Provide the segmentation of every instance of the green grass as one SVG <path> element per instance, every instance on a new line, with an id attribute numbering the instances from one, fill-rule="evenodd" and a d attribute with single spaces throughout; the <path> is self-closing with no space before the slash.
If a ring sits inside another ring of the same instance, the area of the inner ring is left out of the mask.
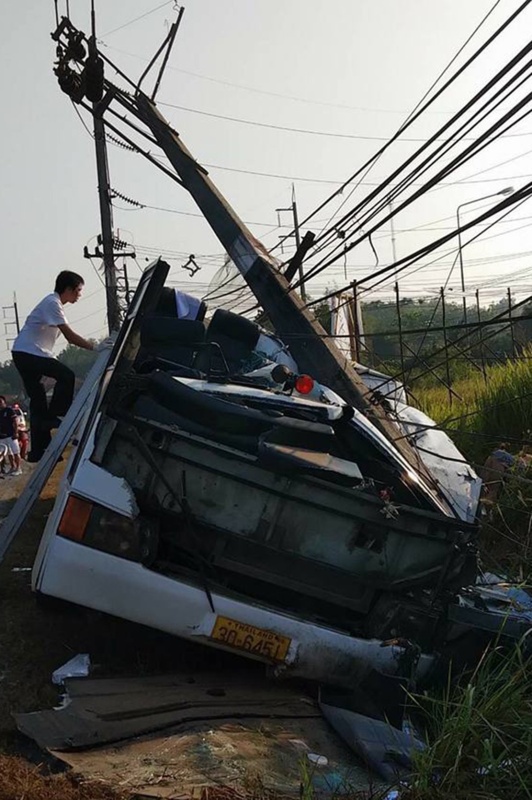
<path id="1" fill-rule="evenodd" d="M 519 449 L 519 442 L 530 437 L 528 432 L 532 425 L 532 350 L 527 350 L 519 360 L 488 368 L 485 382 L 481 373 L 472 370 L 469 376 L 456 382 L 453 387 L 463 400 L 454 398 L 451 405 L 447 390 L 441 386 L 416 388 L 416 395 L 423 410 L 448 430 L 463 453 L 473 460 L 484 459 L 495 446 L 503 441 L 517 439 L 511 445 L 512 453 Z"/>
<path id="2" fill-rule="evenodd" d="M 446 388 L 439 386 L 416 387 L 416 396 L 422 409 L 446 430 L 460 450 L 477 470 L 481 470 L 489 454 L 503 442 L 507 442 L 507 449 L 516 456 L 526 448 L 525 442 L 532 439 L 532 351 L 528 350 L 519 360 L 488 368 L 486 382 L 480 372 L 472 371 L 469 376 L 458 381 L 453 386 L 463 399 L 450 402 Z M 492 571 L 501 572 L 517 580 L 530 582 L 532 574 L 532 468 L 521 464 L 506 475 L 495 504 L 489 507 L 482 519 L 480 543 L 482 560 L 485 567 Z"/>
<path id="3" fill-rule="evenodd" d="M 400 787 L 399 800 L 532 800 L 532 663 L 526 659 L 520 645 L 511 650 L 499 648 L 495 643 L 487 649 L 475 670 L 457 680 L 450 678 L 446 686 L 421 695 L 411 695 L 411 715 L 424 733 L 426 748 L 413 754 L 413 773 L 408 785 Z M 360 800 L 383 800 L 389 792 L 381 789 L 361 795 L 347 785 L 344 790 L 333 796 L 333 800 Z M 317 800 L 309 766 L 302 764 L 300 799 Z"/>
<path id="4" fill-rule="evenodd" d="M 439 695 L 419 697 L 414 700 L 426 723 L 429 745 L 424 751 L 414 755 L 415 773 L 409 789 L 401 795 L 401 800 L 519 800 L 532 799 L 532 665 L 524 659 L 520 648 L 516 647 L 511 653 L 495 648 L 488 650 L 472 676 L 456 685 L 449 684 Z"/>

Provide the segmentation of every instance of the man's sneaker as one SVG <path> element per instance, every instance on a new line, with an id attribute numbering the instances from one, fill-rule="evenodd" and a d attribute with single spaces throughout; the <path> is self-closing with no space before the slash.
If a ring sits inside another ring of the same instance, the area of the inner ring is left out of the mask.
<path id="1" fill-rule="evenodd" d="M 19 476 L 23 474 L 22 469 L 20 468 L 16 469 L 13 469 L 7 474 L 11 477 L 15 476 Z"/>

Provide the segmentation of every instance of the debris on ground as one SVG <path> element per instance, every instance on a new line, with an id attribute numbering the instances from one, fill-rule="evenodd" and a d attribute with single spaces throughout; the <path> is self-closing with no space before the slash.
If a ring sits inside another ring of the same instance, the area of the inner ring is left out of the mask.
<path id="1" fill-rule="evenodd" d="M 389 783 L 395 783 L 400 780 L 405 780 L 410 774 L 413 768 L 412 755 L 424 746 L 410 731 L 399 730 L 386 721 L 375 719 L 352 711 L 348 709 L 336 707 L 321 703 L 320 707 L 326 719 L 338 734 L 369 768 L 379 774 L 381 778 Z"/>
<path id="2" fill-rule="evenodd" d="M 259 775 L 269 790 L 298 793 L 303 771 L 312 788 L 332 795 L 349 786 L 357 791 L 368 789 L 375 781 L 332 731 L 312 698 L 295 687 L 251 677 L 248 671 L 222 676 L 212 672 L 192 675 L 145 676 L 138 678 L 65 679 L 67 701 L 60 709 L 17 715 L 16 720 L 21 731 L 87 779 L 106 782 L 143 795 L 168 798 L 196 795 L 201 789 L 223 785 L 244 793 L 252 777 Z"/>
<path id="3" fill-rule="evenodd" d="M 75 656 L 52 673 L 52 682 L 56 685 L 60 685 L 64 684 L 67 678 L 80 678 L 88 676 L 90 672 L 91 666 L 90 658 L 89 654 L 83 653 Z"/>

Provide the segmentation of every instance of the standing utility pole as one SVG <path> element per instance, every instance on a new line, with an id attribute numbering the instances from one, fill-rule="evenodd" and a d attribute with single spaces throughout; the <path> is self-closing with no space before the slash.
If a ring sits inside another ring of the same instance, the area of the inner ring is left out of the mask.
<path id="1" fill-rule="evenodd" d="M 371 365 L 374 363 L 374 349 L 369 347 L 364 335 L 364 327 L 362 309 L 356 279 L 352 284 L 353 297 L 352 298 L 352 315 L 354 338 L 354 346 L 355 350 L 354 357 L 355 361 L 361 363 L 362 354 L 365 353 Z"/>
<path id="2" fill-rule="evenodd" d="M 507 290 L 508 306 L 508 316 L 510 323 L 510 332 L 512 348 L 512 358 L 515 359 L 516 357 L 516 346 L 514 329 L 512 315 L 512 300 L 511 289 L 509 286 Z"/>
<path id="3" fill-rule="evenodd" d="M 393 263 L 395 264 L 397 260 L 395 231 L 393 216 L 390 216 L 391 243 L 392 247 L 392 253 Z M 393 215 L 393 202 L 391 201 L 388 203 L 390 215 Z M 394 274 L 397 280 L 397 273 Z"/>
<path id="4" fill-rule="evenodd" d="M 14 325 L 15 326 L 17 335 L 20 333 L 20 328 L 16 292 L 13 295 L 13 304 L 8 306 L 3 306 L 2 309 L 4 321 L 4 331 L 6 338 L 6 343 L 9 348 L 14 339 L 9 328 Z M 9 311 L 12 310 L 14 315 L 14 320 L 6 318 L 6 311 Z"/>
<path id="5" fill-rule="evenodd" d="M 479 293 L 479 289 L 477 288 L 475 293 L 477 314 L 478 330 L 479 352 L 481 363 L 481 367 L 485 384 L 487 384 L 487 379 L 485 357 L 484 351 L 483 332 L 481 316 L 480 300 Z"/>
<path id="6" fill-rule="evenodd" d="M 296 253 L 299 251 L 301 243 L 298 215 L 295 191 L 295 185 L 292 183 L 292 202 L 290 207 L 286 208 L 277 208 L 276 212 L 288 211 L 292 212 L 294 230 L 294 234 L 296 245 Z M 298 264 L 298 269 L 300 284 L 300 294 L 304 302 L 307 298 L 304 280 L 304 276 L 302 260 Z"/>
<path id="7" fill-rule="evenodd" d="M 18 310 L 18 306 L 17 302 L 16 293 L 14 293 L 13 298 L 13 306 L 15 318 L 15 324 L 17 332 L 17 336 L 20 332 L 20 327 Z"/>
<path id="8" fill-rule="evenodd" d="M 400 358 L 402 378 L 402 382 L 405 383 L 405 365 L 403 341 L 402 324 L 401 310 L 399 290 L 399 284 L 400 283 L 396 282 L 394 288 L 396 296 L 396 306 L 398 326 L 399 344 Z"/>
<path id="9" fill-rule="evenodd" d="M 462 248 L 461 232 L 460 211 L 463 207 L 495 197 L 500 196 L 507 196 L 513 193 L 514 189 L 510 186 L 496 192 L 459 204 L 456 210 L 457 230 L 458 254 L 459 260 L 463 312 L 463 320 L 466 325 L 468 321 L 467 312 L 467 304 L 465 284 L 464 266 Z"/>
<path id="10" fill-rule="evenodd" d="M 442 322 L 445 353 L 445 360 L 446 378 L 449 400 L 449 404 L 452 408 L 453 394 L 451 387 L 451 382 L 448 347 L 448 340 L 446 322 L 446 312 L 444 286 L 440 290 L 441 305 L 442 311 Z"/>
<path id="11" fill-rule="evenodd" d="M 300 236 L 295 189 L 295 185 L 292 183 L 292 210 L 293 216 L 294 232 L 296 243 L 296 252 L 299 250 L 301 242 Z M 300 283 L 300 293 L 303 301 L 307 301 L 306 292 L 304 281 L 303 265 L 301 260 L 298 267 Z"/>

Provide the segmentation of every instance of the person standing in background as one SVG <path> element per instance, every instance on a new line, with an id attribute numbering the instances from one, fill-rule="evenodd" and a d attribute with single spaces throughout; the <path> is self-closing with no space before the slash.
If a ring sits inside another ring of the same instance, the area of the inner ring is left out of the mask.
<path id="1" fill-rule="evenodd" d="M 12 347 L 13 362 L 22 379 L 29 401 L 31 440 L 31 451 L 28 456 L 28 462 L 38 462 L 51 440 L 51 429 L 58 427 L 73 401 L 75 376 L 71 369 L 57 360 L 52 351 L 60 332 L 69 343 L 88 350 L 94 350 L 93 344 L 70 329 L 64 310 L 65 304 L 78 302 L 84 285 L 83 277 L 71 271 L 62 271 L 57 276 L 53 293 L 43 298 L 28 316 Z M 43 376 L 55 379 L 55 386 L 49 406 L 42 380 Z"/>
<path id="2" fill-rule="evenodd" d="M 18 475 L 22 474 L 20 463 L 20 452 L 18 440 L 18 418 L 12 407 L 8 406 L 5 396 L 0 395 L 0 442 L 6 446 L 7 450 L 6 454 L 9 460 L 11 468 L 8 475 Z"/>

